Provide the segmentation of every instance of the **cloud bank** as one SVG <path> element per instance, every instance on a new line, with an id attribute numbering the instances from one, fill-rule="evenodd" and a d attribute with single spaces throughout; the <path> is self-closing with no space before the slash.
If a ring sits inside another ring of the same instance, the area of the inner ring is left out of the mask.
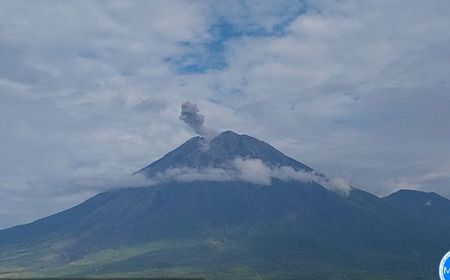
<path id="1" fill-rule="evenodd" d="M 235 158 L 229 165 L 222 168 L 190 168 L 184 167 L 168 169 L 160 173 L 149 179 L 149 184 L 153 184 L 164 183 L 174 181 L 178 182 L 211 181 L 221 182 L 234 181 L 241 181 L 264 186 L 268 186 L 272 183 L 272 179 L 276 179 L 288 182 L 293 181 L 307 183 L 313 181 L 332 191 L 334 191 L 343 195 L 348 195 L 351 189 L 346 179 L 338 177 L 330 179 L 326 178 L 325 176 L 314 171 L 309 172 L 301 170 L 297 171 L 288 166 L 269 166 L 259 159 L 251 159 Z"/>

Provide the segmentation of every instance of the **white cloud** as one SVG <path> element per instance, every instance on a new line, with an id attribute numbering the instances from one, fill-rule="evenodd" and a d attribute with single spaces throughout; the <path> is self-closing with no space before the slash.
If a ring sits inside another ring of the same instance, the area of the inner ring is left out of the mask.
<path id="1" fill-rule="evenodd" d="M 288 166 L 270 166 L 259 159 L 234 158 L 228 165 L 221 168 L 190 168 L 186 167 L 170 168 L 148 179 L 148 184 L 152 185 L 160 183 L 165 183 L 173 181 L 181 182 L 208 181 L 224 182 L 231 181 L 241 181 L 263 186 L 267 186 L 271 184 L 273 178 L 288 182 L 295 181 L 306 183 L 313 181 L 332 191 L 347 195 L 351 189 L 346 179 L 338 177 L 330 179 L 313 171 L 310 172 L 301 170 L 297 171 Z"/>
<path id="2" fill-rule="evenodd" d="M 349 184 L 347 179 L 341 177 L 337 177 L 329 179 L 326 178 L 321 176 L 319 177 L 316 176 L 314 179 L 316 182 L 320 184 L 326 188 L 343 194 L 348 195 L 351 190 L 351 188 Z"/>
<path id="3" fill-rule="evenodd" d="M 233 160 L 232 166 L 237 169 L 237 179 L 257 184 L 265 185 L 269 185 L 271 182 L 272 173 L 272 169 L 259 159 L 244 159 L 238 158 Z"/>
<path id="4" fill-rule="evenodd" d="M 151 184 L 155 184 L 173 181 L 183 182 L 204 181 L 217 181 L 221 182 L 226 181 L 232 181 L 235 179 L 229 171 L 224 169 L 216 168 L 204 168 L 200 169 L 196 168 L 181 167 L 179 168 L 172 168 L 168 169 L 161 173 L 156 174 L 153 178 L 149 178 Z"/>

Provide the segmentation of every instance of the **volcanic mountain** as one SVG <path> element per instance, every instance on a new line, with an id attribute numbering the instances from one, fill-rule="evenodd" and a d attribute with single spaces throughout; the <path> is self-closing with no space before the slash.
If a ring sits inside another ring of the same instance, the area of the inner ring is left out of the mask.
<path id="1" fill-rule="evenodd" d="M 191 139 L 183 144 L 178 148 L 169 153 L 159 160 L 158 160 L 137 172 L 142 173 L 148 176 L 153 176 L 160 172 L 172 168 L 188 167 L 189 168 L 220 168 L 228 165 L 229 162 L 237 158 L 259 159 L 270 166 L 289 166 L 296 170 L 312 171 L 311 168 L 285 155 L 270 145 L 255 138 L 245 135 L 240 135 L 231 131 L 227 131 L 222 133 L 208 142 L 204 139 L 198 136 Z"/>
<path id="2" fill-rule="evenodd" d="M 352 186 L 344 190 L 333 187 L 332 181 L 305 165 L 285 155 L 270 145 L 252 137 L 227 131 L 208 141 L 200 137 L 194 137 L 163 157 L 137 172 L 134 176 L 143 175 L 149 179 L 149 186 L 117 189 L 99 194 L 75 207 L 29 224 L 0 231 L 0 277 L 35 276 L 136 276 L 169 277 L 204 277 L 211 279 L 436 279 L 438 261 L 450 247 L 450 242 L 447 237 L 450 230 L 450 201 L 433 193 L 402 190 L 382 199 Z"/>

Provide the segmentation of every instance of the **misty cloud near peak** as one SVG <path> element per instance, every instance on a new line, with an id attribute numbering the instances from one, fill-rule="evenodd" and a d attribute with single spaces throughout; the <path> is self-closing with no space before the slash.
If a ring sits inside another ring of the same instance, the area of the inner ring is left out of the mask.
<path id="1" fill-rule="evenodd" d="M 189 127 L 191 127 L 194 132 L 208 140 L 209 140 L 217 136 L 218 132 L 211 128 L 204 126 L 205 119 L 204 115 L 200 114 L 200 111 L 196 104 L 191 103 L 187 101 L 182 104 L 180 120 L 184 121 Z"/>
<path id="2" fill-rule="evenodd" d="M 166 183 L 173 181 L 185 183 L 199 181 L 225 182 L 234 181 L 242 181 L 263 186 L 267 186 L 271 184 L 273 179 L 281 180 L 286 182 L 291 181 L 303 182 L 304 183 L 315 182 L 321 185 L 327 189 L 338 193 L 347 197 L 351 189 L 346 179 L 340 177 L 332 178 L 328 178 L 313 171 L 305 171 L 301 170 L 297 171 L 288 166 L 269 166 L 260 159 L 248 158 L 235 158 L 226 166 L 219 168 L 208 167 L 206 168 L 194 168 L 184 167 L 170 168 L 149 179 L 150 184 Z"/>

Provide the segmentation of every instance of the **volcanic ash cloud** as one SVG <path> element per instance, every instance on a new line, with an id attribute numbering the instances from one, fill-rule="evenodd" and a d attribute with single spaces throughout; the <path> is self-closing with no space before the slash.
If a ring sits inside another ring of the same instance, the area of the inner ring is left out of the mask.
<path id="1" fill-rule="evenodd" d="M 212 139 L 218 134 L 217 131 L 211 128 L 204 126 L 205 119 L 204 115 L 200 114 L 197 105 L 193 104 L 187 101 L 182 104 L 182 109 L 181 114 L 179 118 L 192 128 L 194 132 L 208 140 Z"/>

